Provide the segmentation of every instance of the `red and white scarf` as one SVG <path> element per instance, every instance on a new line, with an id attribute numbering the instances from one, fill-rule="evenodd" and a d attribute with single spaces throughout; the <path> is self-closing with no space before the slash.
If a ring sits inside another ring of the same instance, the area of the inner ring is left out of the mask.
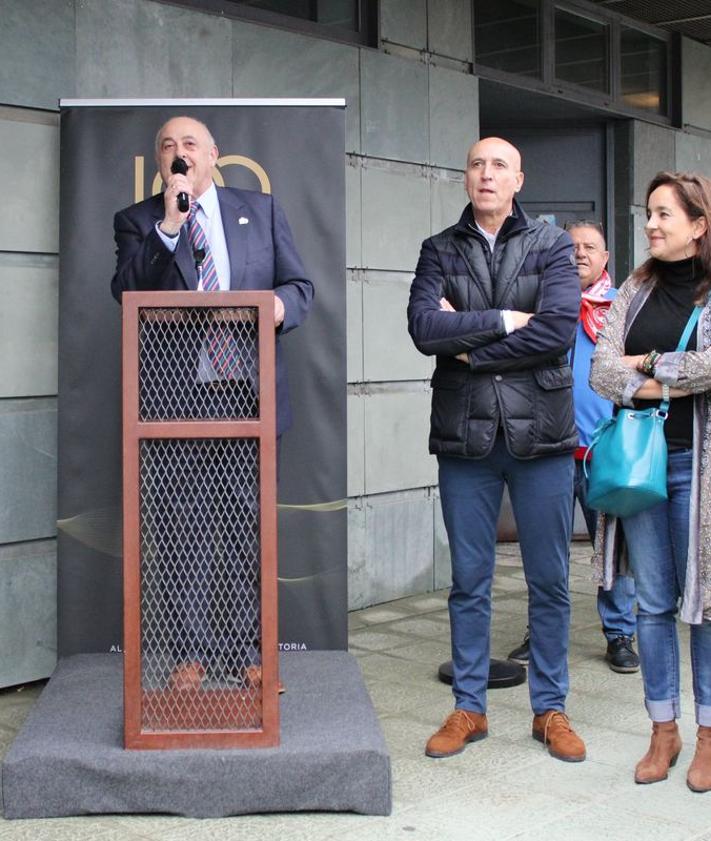
<path id="1" fill-rule="evenodd" d="M 597 343 L 597 336 L 604 323 L 605 318 L 612 301 L 604 297 L 612 286 L 612 280 L 607 271 L 603 270 L 600 278 L 582 293 L 580 315 L 580 320 L 586 333 L 593 342 Z"/>

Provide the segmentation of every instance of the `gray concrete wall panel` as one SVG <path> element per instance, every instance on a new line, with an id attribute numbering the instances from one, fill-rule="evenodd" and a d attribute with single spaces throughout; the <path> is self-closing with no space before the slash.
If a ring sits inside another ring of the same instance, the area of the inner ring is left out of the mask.
<path id="1" fill-rule="evenodd" d="M 431 232 L 435 234 L 456 223 L 469 200 L 464 188 L 463 174 L 460 172 L 454 173 L 450 171 L 439 170 L 433 170 L 431 174 Z M 464 164 L 462 160 L 462 168 Z"/>
<path id="2" fill-rule="evenodd" d="M 349 383 L 363 381 L 363 284 L 361 271 L 349 270 L 347 284 L 347 379 Z"/>
<path id="3" fill-rule="evenodd" d="M 360 158 L 353 156 L 348 156 L 346 161 L 345 180 L 346 210 L 346 266 L 351 267 L 357 267 L 362 265 L 362 215 L 361 162 Z"/>
<path id="4" fill-rule="evenodd" d="M 646 207 L 632 207 L 630 215 L 630 236 L 633 246 L 633 267 L 637 267 L 648 258 L 648 241 L 644 232 L 644 228 L 646 223 Z"/>
<path id="5" fill-rule="evenodd" d="M 365 590 L 365 601 L 369 604 L 384 602 L 432 590 L 433 503 L 429 492 L 406 492 L 408 493 L 371 497 L 366 500 L 366 535 L 365 580 L 361 589 Z"/>
<path id="6" fill-rule="evenodd" d="M 78 97 L 146 97 L 151 98 L 232 97 L 232 22 L 222 17 L 195 12 L 165 4 L 135 0 L 82 0 L 77 6 L 76 33 L 76 89 Z"/>
<path id="7" fill-rule="evenodd" d="M 430 234 L 429 181 L 418 167 L 400 167 L 367 163 L 362 172 L 363 204 L 363 266 L 370 269 L 390 270 L 414 272 L 422 241 Z"/>
<path id="8" fill-rule="evenodd" d="M 5 196 L 12 200 L 0 203 L 0 251 L 57 253 L 58 249 L 59 211 L 59 135 L 56 115 L 38 116 L 39 122 L 26 120 L 21 113 L 15 114 L 10 108 L 0 111 L 0 133 L 3 149 L 0 159 L 0 178 Z M 27 118 L 32 119 L 34 115 L 30 113 Z"/>
<path id="9" fill-rule="evenodd" d="M 357 498 L 348 501 L 348 610 L 355 610 L 360 609 L 372 603 L 368 601 L 370 590 L 366 560 L 366 525 L 365 502 L 363 498 Z"/>
<path id="10" fill-rule="evenodd" d="M 0 658 L 0 686 L 10 686 L 44 678 L 50 675 L 56 663 L 56 546 L 54 540 L 0 546 Z"/>
<path id="11" fill-rule="evenodd" d="M 0 544 L 25 541 L 54 536 L 56 531 L 56 402 L 53 398 L 26 400 L 0 400 Z"/>
<path id="12" fill-rule="evenodd" d="M 361 394 L 349 394 L 347 398 L 347 429 L 348 433 L 347 474 L 347 492 L 349 497 L 362 496 L 365 492 L 365 396 Z"/>
<path id="13" fill-rule="evenodd" d="M 445 4 L 438 0 L 428 0 L 428 47 L 433 53 L 471 63 L 473 49 L 472 36 L 472 0 L 449 0 Z"/>
<path id="14" fill-rule="evenodd" d="M 711 138 L 681 132 L 676 135 L 676 169 L 683 171 L 696 171 L 711 176 Z"/>
<path id="15" fill-rule="evenodd" d="M 708 82 L 711 77 L 711 47 L 686 38 L 682 38 L 682 123 L 711 131 L 711 87 Z"/>
<path id="16" fill-rule="evenodd" d="M 0 52 L 3 70 L 0 74 L 0 103 L 33 108 L 56 109 L 59 97 L 71 97 L 75 95 L 75 40 L 74 36 L 75 0 L 0 0 Z"/>
<path id="17" fill-rule="evenodd" d="M 427 47 L 427 5 L 426 0 L 380 0 L 380 35 L 382 40 L 423 50 Z"/>
<path id="18" fill-rule="evenodd" d="M 359 48 L 282 30 L 235 21 L 233 25 L 233 96 L 238 97 L 291 97 L 346 98 L 346 152 L 360 152 Z"/>
<path id="19" fill-rule="evenodd" d="M 365 490 L 367 494 L 389 492 L 409 488 L 419 488 L 433 485 L 436 481 L 436 461 L 428 452 L 430 401 L 430 391 L 393 391 L 367 394 L 365 402 Z"/>
<path id="20" fill-rule="evenodd" d="M 364 154 L 375 157 L 421 163 L 428 161 L 428 71 L 424 63 L 373 51 L 363 50 L 361 54 L 362 140 L 362 150 Z"/>
<path id="21" fill-rule="evenodd" d="M 0 345 L 0 398 L 54 395 L 57 391 L 57 299 L 58 267 L 8 264 L 0 254 Z"/>
<path id="22" fill-rule="evenodd" d="M 633 140 L 633 163 L 634 167 L 632 204 L 644 206 L 647 186 L 657 172 L 674 168 L 675 160 L 675 134 L 673 130 L 639 121 L 634 121 Z"/>
<path id="23" fill-rule="evenodd" d="M 479 112 L 478 79 L 468 74 L 437 67 L 429 66 L 430 95 L 429 99 L 430 115 L 430 162 L 436 166 L 449 167 L 460 170 L 464 168 L 467 150 L 478 137 L 479 131 Z"/>
<path id="24" fill-rule="evenodd" d="M 407 330 L 406 312 L 412 278 L 411 273 L 380 273 L 368 272 L 363 287 L 363 317 L 364 381 L 397 381 L 430 379 L 433 368 L 432 357 L 423 356 L 415 349 Z"/>
<path id="25" fill-rule="evenodd" d="M 433 493 L 434 541 L 434 565 L 433 574 L 435 590 L 451 587 L 451 558 L 446 530 L 441 508 L 441 502 L 438 488 L 434 488 Z"/>

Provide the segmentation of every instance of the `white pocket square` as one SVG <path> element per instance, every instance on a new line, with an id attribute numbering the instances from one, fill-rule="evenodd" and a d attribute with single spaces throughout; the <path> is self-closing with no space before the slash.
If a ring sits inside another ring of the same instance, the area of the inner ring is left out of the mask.
<path id="1" fill-rule="evenodd" d="M 237 220 L 239 225 L 244 225 L 249 223 L 249 219 L 245 217 L 241 217 Z"/>

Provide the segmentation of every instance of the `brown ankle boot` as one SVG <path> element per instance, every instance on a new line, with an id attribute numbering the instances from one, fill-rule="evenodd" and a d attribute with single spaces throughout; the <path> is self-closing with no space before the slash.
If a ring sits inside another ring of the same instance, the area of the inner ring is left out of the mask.
<path id="1" fill-rule="evenodd" d="M 649 750 L 636 766 L 634 781 L 639 784 L 649 784 L 667 779 L 669 768 L 674 766 L 681 750 L 682 744 L 676 721 L 654 722 Z"/>
<path id="2" fill-rule="evenodd" d="M 687 785 L 693 792 L 705 792 L 711 790 L 711 726 L 698 726 L 697 741 L 695 754 L 687 774 Z"/>

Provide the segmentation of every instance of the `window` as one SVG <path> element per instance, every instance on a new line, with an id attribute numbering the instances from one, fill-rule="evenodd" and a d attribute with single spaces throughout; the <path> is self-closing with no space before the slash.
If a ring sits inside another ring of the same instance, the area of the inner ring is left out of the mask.
<path id="1" fill-rule="evenodd" d="M 625 103 L 632 107 L 646 110 L 659 114 L 667 114 L 667 42 L 635 29 L 622 26 L 621 31 L 621 96 Z"/>
<path id="2" fill-rule="evenodd" d="M 541 78 L 541 53 L 540 10 L 538 0 L 478 0 L 475 4 L 475 59 L 477 64 L 516 74 Z"/>
<path id="3" fill-rule="evenodd" d="M 292 29 L 312 35 L 377 47 L 377 0 L 161 0 L 190 7 L 200 11 Z"/>
<path id="4" fill-rule="evenodd" d="M 601 92 L 609 91 L 608 66 L 608 50 L 609 28 L 606 24 L 556 8 L 555 13 L 555 78 Z"/>

